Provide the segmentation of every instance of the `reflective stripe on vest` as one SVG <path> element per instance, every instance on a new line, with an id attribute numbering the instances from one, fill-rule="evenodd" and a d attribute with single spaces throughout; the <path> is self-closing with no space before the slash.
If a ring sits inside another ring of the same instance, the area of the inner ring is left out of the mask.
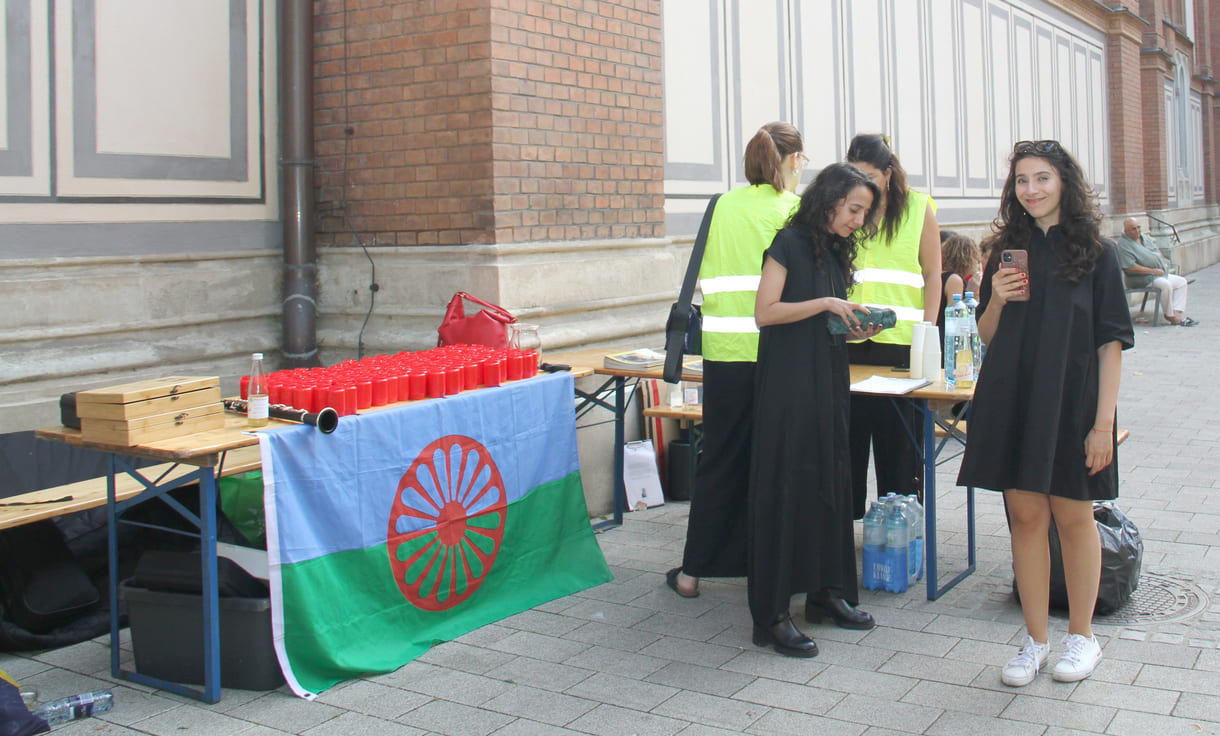
<path id="1" fill-rule="evenodd" d="M 855 285 L 849 290 L 848 299 L 862 304 L 893 309 L 898 319 L 896 326 L 882 331 L 870 339 L 877 343 L 910 345 L 914 323 L 922 321 L 924 312 L 924 282 L 919 257 L 920 243 L 928 206 L 935 212 L 936 204 L 928 194 L 910 190 L 905 210 L 893 237 L 887 243 L 883 230 L 860 244 L 856 264 Z"/>
<path id="2" fill-rule="evenodd" d="M 710 294 L 738 291 L 756 292 L 760 281 L 760 276 L 754 275 L 743 275 L 739 276 L 724 276 L 701 279 L 700 288 L 705 297 Z"/>

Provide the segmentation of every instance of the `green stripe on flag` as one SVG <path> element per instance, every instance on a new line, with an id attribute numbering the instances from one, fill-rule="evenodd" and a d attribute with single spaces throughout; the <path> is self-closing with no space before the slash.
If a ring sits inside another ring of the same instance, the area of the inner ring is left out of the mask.
<path id="1" fill-rule="evenodd" d="M 434 612 L 423 610 L 410 603 L 395 583 L 385 541 L 364 549 L 338 553 L 281 567 L 285 651 L 293 673 L 302 687 L 314 694 L 354 676 L 391 671 L 419 656 L 437 642 L 450 640 L 477 628 L 551 600 L 606 582 L 612 576 L 590 527 L 579 471 L 538 487 L 508 507 L 501 547 L 490 571 L 470 598 L 450 609 Z"/>

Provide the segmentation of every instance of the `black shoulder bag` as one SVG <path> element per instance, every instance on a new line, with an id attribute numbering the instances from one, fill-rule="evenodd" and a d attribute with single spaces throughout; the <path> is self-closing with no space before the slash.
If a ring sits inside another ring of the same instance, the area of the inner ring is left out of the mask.
<path id="1" fill-rule="evenodd" d="M 721 194 L 712 196 L 707 206 L 692 250 L 678 299 L 671 307 L 666 326 L 666 356 L 663 371 L 663 379 L 670 384 L 680 382 L 683 353 L 688 352 L 701 353 L 701 313 L 699 308 L 691 305 L 695 285 L 701 265 L 715 205 Z"/>

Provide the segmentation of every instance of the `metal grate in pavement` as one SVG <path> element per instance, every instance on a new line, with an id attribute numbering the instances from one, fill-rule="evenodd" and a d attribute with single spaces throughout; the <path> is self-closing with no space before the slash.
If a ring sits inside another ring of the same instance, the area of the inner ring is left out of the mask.
<path id="1" fill-rule="evenodd" d="M 1207 594 L 1192 582 L 1183 578 L 1159 573 L 1143 572 L 1137 589 L 1123 606 L 1109 615 L 1095 617 L 1094 625 L 1116 625 L 1175 622 L 1191 618 L 1205 610 L 1209 604 Z"/>

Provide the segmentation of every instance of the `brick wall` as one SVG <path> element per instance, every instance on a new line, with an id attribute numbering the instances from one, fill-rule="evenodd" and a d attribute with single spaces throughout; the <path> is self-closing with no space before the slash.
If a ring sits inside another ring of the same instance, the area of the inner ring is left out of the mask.
<path id="1" fill-rule="evenodd" d="M 315 98 L 319 243 L 351 243 L 353 229 L 364 242 L 388 245 L 499 243 L 547 240 L 654 237 L 663 235 L 663 180 L 660 0 L 523 0 L 460 0 L 443 4 L 424 0 L 323 0 L 315 5 Z"/>
<path id="2" fill-rule="evenodd" d="M 1111 203 L 1116 212 L 1138 211 L 1144 209 L 1144 137 L 1143 114 L 1140 104 L 1140 33 L 1142 25 L 1129 16 L 1119 16 L 1115 25 L 1107 34 L 1107 62 L 1108 108 L 1110 119 L 1111 168 L 1110 185 Z"/>

